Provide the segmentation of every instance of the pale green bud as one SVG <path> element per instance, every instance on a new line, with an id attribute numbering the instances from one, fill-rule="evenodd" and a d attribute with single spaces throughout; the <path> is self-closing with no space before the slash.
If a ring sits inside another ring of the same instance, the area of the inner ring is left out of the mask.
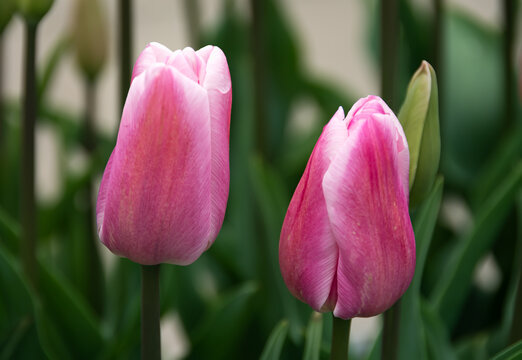
<path id="1" fill-rule="evenodd" d="M 101 6 L 99 0 L 77 0 L 75 11 L 73 18 L 74 22 L 73 24 L 74 44 L 77 61 L 82 71 L 90 80 L 94 80 L 101 70 L 107 59 L 108 45 L 108 38 L 107 23 Z"/>
<path id="2" fill-rule="evenodd" d="M 428 195 L 432 187 L 438 170 L 440 157 L 440 142 L 438 96 L 438 91 L 435 71 L 428 62 L 423 61 L 420 67 L 413 76 L 408 87 L 407 94 L 398 116 L 399 120 L 403 127 L 408 142 L 410 155 L 410 171 L 409 175 L 410 195 L 410 204 L 415 207 Z"/>

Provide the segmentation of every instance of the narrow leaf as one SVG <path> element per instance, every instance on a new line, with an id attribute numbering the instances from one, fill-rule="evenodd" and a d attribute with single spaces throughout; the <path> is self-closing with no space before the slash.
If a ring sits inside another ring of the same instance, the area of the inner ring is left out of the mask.
<path id="1" fill-rule="evenodd" d="M 320 353 L 322 340 L 323 316 L 322 314 L 317 312 L 313 312 L 311 316 L 310 321 L 307 328 L 306 335 L 306 339 L 303 360 L 319 360 Z"/>
<path id="2" fill-rule="evenodd" d="M 271 333 L 269 337 L 261 355 L 260 360 L 276 360 L 280 358 L 281 352 L 288 333 L 288 328 L 289 328 L 287 320 L 281 320 Z"/>

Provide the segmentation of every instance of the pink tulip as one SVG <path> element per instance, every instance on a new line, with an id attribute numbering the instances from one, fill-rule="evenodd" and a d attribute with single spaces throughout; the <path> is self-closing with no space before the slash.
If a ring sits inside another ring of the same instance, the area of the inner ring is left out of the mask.
<path id="1" fill-rule="evenodd" d="M 158 43 L 151 43 L 140 55 L 134 67 L 132 81 L 123 112 L 117 142 L 104 172 L 97 201 L 98 234 L 103 244 L 116 254 L 145 265 L 150 265 L 164 262 L 185 265 L 192 263 L 214 242 L 223 222 L 229 192 L 229 131 L 231 107 L 231 81 L 225 54 L 216 46 L 207 46 L 197 51 L 187 48 L 173 52 Z"/>
<path id="2" fill-rule="evenodd" d="M 313 151 L 289 206 L 282 229 L 279 248 L 280 267 L 285 282 L 292 294 L 318 311 L 333 311 L 334 316 L 345 319 L 372 316 L 383 312 L 394 304 L 407 289 L 413 276 L 415 264 L 415 241 L 408 210 L 409 168 L 409 154 L 406 138 L 398 120 L 382 99 L 374 95 L 357 101 L 345 119 L 343 108 L 339 109 L 324 129 Z"/>

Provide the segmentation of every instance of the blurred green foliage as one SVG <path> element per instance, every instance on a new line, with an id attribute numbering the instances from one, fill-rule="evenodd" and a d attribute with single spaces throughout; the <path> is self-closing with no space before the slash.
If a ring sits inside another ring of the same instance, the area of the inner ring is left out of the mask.
<path id="1" fill-rule="evenodd" d="M 339 105 L 349 108 L 354 102 L 353 94 L 344 94 L 333 85 L 308 75 L 298 40 L 276 1 L 267 1 L 263 13 L 266 88 L 263 94 L 266 132 L 264 152 L 258 152 L 256 144 L 250 25 L 227 0 L 219 27 L 203 35 L 202 42 L 217 44 L 227 55 L 233 83 L 233 103 L 231 127 L 231 178 L 230 195 L 224 227 L 212 248 L 188 268 L 166 265 L 161 268 L 161 314 L 177 313 L 190 343 L 188 359 L 327 359 L 331 334 L 331 314 L 316 314 L 289 294 L 280 275 L 278 261 L 279 234 L 286 209 L 320 131 Z M 522 131 L 520 103 L 514 128 L 503 129 L 501 34 L 465 14 L 446 8 L 443 14 L 443 65 L 440 75 L 441 173 L 426 200 L 411 214 L 417 243 L 417 269 L 413 282 L 402 301 L 399 353 L 401 359 L 488 359 L 509 344 L 522 261 L 522 195 Z M 4 132 L 0 146 L 0 359 L 139 359 L 140 283 L 139 266 L 122 258 L 105 270 L 104 312 L 97 314 L 87 301 L 87 280 L 91 271 L 84 257 L 89 238 L 85 189 L 90 179 L 102 173 L 116 138 L 98 134 L 96 151 L 82 173 L 64 173 L 63 191 L 55 203 L 38 205 L 38 254 L 41 283 L 37 294 L 28 286 L 19 261 L 19 185 L 20 109 L 18 100 L 6 100 L 2 116 Z M 422 59 L 433 60 L 433 16 L 401 0 L 401 43 L 397 91 L 403 99 L 408 81 Z M 83 140 L 81 116 L 51 106 L 44 97 L 62 58 L 70 51 L 69 40 L 60 40 L 45 66 L 39 70 L 41 104 L 38 121 L 55 129 L 65 155 L 78 150 Z M 500 284 L 490 292 L 476 285 L 472 274 L 484 255 L 491 253 L 501 273 Z M 471 211 L 472 223 L 460 232 L 440 215 L 446 198 L 457 198 Z M 293 108 L 306 100 L 318 109 L 314 127 L 303 134 L 294 134 L 288 124 Z M 376 7 L 368 6 L 369 48 L 377 48 Z M 380 336 L 366 354 L 353 353 L 351 358 L 379 358 L 380 340 Z M 521 352 L 520 343 L 494 357 L 503 360 Z M 60 159 L 65 169 L 66 155 Z"/>

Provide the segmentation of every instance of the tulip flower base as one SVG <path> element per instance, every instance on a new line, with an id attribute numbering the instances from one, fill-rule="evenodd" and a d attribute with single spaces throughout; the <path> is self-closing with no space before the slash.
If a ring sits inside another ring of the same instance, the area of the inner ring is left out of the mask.
<path id="1" fill-rule="evenodd" d="M 141 265 L 142 271 L 141 279 L 142 284 L 141 324 L 141 358 L 144 359 L 156 360 L 161 359 L 160 324 L 160 307 L 159 284 L 159 269 L 160 265 Z"/>
<path id="2" fill-rule="evenodd" d="M 351 324 L 351 319 L 345 320 L 338 318 L 334 316 L 333 319 L 332 337 L 330 359 L 333 360 L 348 360 L 349 336 Z"/>

